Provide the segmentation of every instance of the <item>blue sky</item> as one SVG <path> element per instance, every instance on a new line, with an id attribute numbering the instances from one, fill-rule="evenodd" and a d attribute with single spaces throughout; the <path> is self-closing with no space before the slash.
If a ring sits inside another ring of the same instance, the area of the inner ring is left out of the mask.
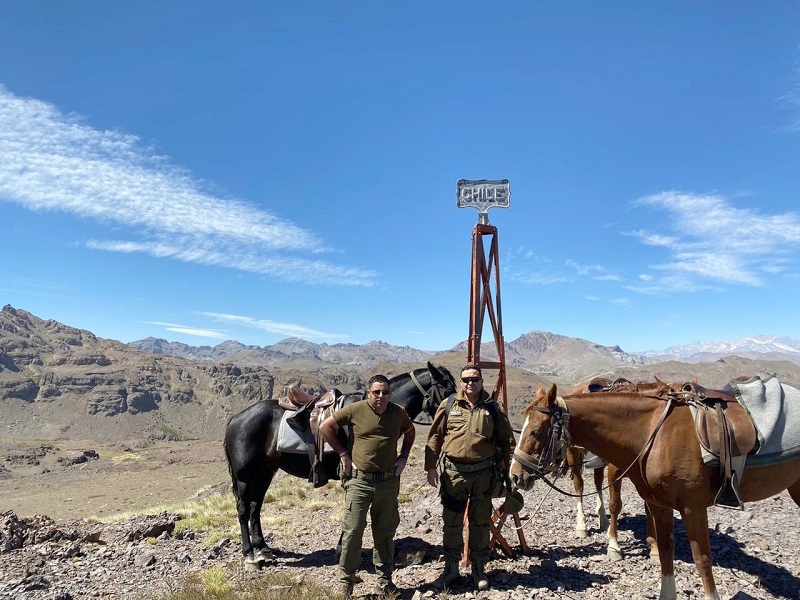
<path id="1" fill-rule="evenodd" d="M 468 336 L 471 245 L 477 211 L 456 206 L 457 179 L 509 179 L 511 207 L 488 212 L 498 233 L 503 329 L 506 342 L 538 329 L 636 352 L 699 341 L 771 334 L 800 339 L 800 168 L 800 6 L 795 2 L 503 2 L 298 2 L 24 2 L 4 6 L 0 35 L 0 302 L 126 343 L 150 336 L 197 345 L 233 340 L 264 346 L 294 335 L 319 343 L 382 341 L 429 350 L 448 349 Z"/>

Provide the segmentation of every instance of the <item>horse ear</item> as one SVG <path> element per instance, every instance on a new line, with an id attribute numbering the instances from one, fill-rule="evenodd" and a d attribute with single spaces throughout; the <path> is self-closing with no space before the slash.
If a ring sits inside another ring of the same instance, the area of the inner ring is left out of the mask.
<path id="1" fill-rule="evenodd" d="M 433 365 L 429 360 L 427 363 L 427 367 L 429 371 L 432 375 L 440 375 L 438 368 Z"/>
<path id="2" fill-rule="evenodd" d="M 550 403 L 554 403 L 556 398 L 557 398 L 557 387 L 555 383 L 554 382 L 548 391 L 547 390 L 548 402 Z"/>

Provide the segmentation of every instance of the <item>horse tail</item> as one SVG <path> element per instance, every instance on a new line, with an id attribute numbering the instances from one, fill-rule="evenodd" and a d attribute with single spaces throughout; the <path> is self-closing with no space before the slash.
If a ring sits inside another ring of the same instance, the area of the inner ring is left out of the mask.
<path id="1" fill-rule="evenodd" d="M 232 492 L 237 501 L 239 498 L 239 493 L 237 481 L 236 477 L 233 470 L 232 462 L 226 438 L 223 442 L 223 448 L 225 455 L 229 474 L 231 478 L 232 484 Z"/>

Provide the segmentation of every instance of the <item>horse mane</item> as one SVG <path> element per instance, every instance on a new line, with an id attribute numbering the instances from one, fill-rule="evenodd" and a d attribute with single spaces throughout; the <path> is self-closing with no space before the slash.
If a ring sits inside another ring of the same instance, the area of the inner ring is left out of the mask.
<path id="1" fill-rule="evenodd" d="M 437 365 L 436 368 L 443 373 L 448 380 L 455 385 L 455 379 L 448 368 L 442 365 Z"/>

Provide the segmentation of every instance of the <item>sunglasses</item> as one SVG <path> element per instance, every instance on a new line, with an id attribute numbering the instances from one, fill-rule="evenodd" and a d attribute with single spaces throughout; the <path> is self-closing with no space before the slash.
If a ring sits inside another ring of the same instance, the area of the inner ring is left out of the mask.
<path id="1" fill-rule="evenodd" d="M 390 390 L 369 390 L 372 395 L 377 397 L 386 396 L 390 395 Z"/>
<path id="2" fill-rule="evenodd" d="M 461 382 L 465 384 L 474 383 L 481 381 L 481 377 L 463 377 L 462 379 L 461 377 Z"/>

